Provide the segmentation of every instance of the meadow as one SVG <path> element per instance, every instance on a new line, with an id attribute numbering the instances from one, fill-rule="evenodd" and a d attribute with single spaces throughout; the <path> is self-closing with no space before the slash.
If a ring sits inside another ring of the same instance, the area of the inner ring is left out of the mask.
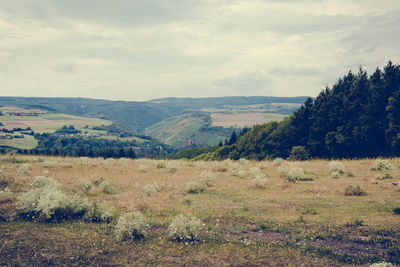
<path id="1" fill-rule="evenodd" d="M 171 265 L 208 266 L 341 266 L 357 265 L 366 266 L 381 262 L 400 264 L 400 178 L 397 169 L 400 164 L 400 158 L 381 160 L 372 159 L 332 161 L 325 160 L 289 161 L 282 160 L 266 161 L 231 160 L 213 162 L 136 159 L 106 159 L 43 157 L 5 155 L 0 157 L 0 265 L 152 265 L 167 266 Z M 60 203 L 36 211 L 33 216 L 28 217 L 21 212 L 21 199 L 38 184 L 39 180 L 48 181 L 50 177 L 58 183 L 60 192 L 91 203 L 99 203 L 96 218 L 62 216 L 57 218 L 55 213 L 48 217 L 43 215 Z M 137 230 L 121 236 L 122 218 L 131 218 L 125 214 L 134 214 L 133 220 L 140 222 L 129 228 Z M 181 236 L 172 233 L 180 214 L 194 220 L 183 222 L 187 235 Z"/>

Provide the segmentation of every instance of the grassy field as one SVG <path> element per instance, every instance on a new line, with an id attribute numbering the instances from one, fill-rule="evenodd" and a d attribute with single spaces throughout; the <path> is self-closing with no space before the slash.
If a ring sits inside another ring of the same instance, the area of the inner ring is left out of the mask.
<path id="1" fill-rule="evenodd" d="M 279 121 L 289 116 L 286 114 L 272 113 L 250 112 L 235 112 L 233 113 L 211 113 L 210 115 L 212 119 L 212 126 L 233 127 L 238 127 L 242 128 L 246 126 L 251 127 L 257 124 L 261 124 L 266 123 L 272 121 Z"/>
<path id="2" fill-rule="evenodd" d="M 30 127 L 36 132 L 53 132 L 58 129 L 65 125 L 73 125 L 77 129 L 81 129 L 87 125 L 90 127 L 104 125 L 111 125 L 111 121 L 95 118 L 81 117 L 72 115 L 57 113 L 53 113 L 42 110 L 36 109 L 26 109 L 14 107 L 0 107 L 0 111 L 1 111 L 5 114 L 0 117 L 0 122 L 4 123 L 4 128 L 11 130 L 11 129 L 16 128 L 23 128 Z M 35 112 L 40 113 L 36 116 L 19 116 L 9 115 L 8 112 L 20 112 L 24 113 Z"/>
<path id="3" fill-rule="evenodd" d="M 0 139 L 0 146 L 5 146 L 12 147 L 20 149 L 32 149 L 36 147 L 38 142 L 37 141 L 34 137 L 35 136 L 28 135 L 24 135 L 24 138 L 8 139 Z"/>
<path id="4" fill-rule="evenodd" d="M 344 160 L 339 163 L 340 171 L 330 169 L 328 160 L 314 160 L 301 162 L 239 161 L 202 162 L 108 159 L 1 156 L 0 207 L 0 265 L 117 265 L 200 266 L 341 266 L 356 265 L 367 266 L 376 262 L 389 262 L 400 265 L 400 216 L 394 212 L 400 205 L 400 176 L 395 168 L 391 169 L 390 176 L 374 168 L 375 160 Z M 67 194 L 77 194 L 90 200 L 106 201 L 108 207 L 114 207 L 113 215 L 115 219 L 108 223 L 90 223 L 80 220 L 55 222 L 27 221 L 19 218 L 16 213 L 17 199 L 31 188 L 30 184 L 36 176 L 53 177 Z M 125 240 L 119 242 L 114 235 L 118 216 L 131 211 L 141 211 L 147 224 L 147 238 L 140 241 Z M 197 242 L 177 242 L 168 237 L 168 226 L 177 214 L 191 214 L 200 219 L 203 225 Z M 113 191 L 106 191 L 99 186 L 93 186 L 90 190 L 82 191 L 79 186 L 84 179 L 95 184 L 102 177 L 112 185 Z M 349 185 L 360 186 L 360 195 L 346 195 L 345 191 Z M 201 187 L 197 193 L 191 193 L 186 186 L 191 181 L 197 181 Z M 392 167 L 400 167 L 400 158 L 387 160 Z M 288 180 L 296 167 L 305 171 L 303 176 L 298 168 L 296 179 Z M 156 185 L 156 190 L 150 192 L 145 185 Z"/>

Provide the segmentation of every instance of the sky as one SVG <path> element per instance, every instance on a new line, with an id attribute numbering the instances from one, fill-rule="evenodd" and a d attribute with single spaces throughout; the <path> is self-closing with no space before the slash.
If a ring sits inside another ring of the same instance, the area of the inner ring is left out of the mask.
<path id="1" fill-rule="evenodd" d="M 0 96 L 82 97 L 117 100 L 140 101 L 163 97 L 268 96 L 317 96 L 322 89 L 333 84 L 350 70 L 357 72 L 360 65 L 371 74 L 378 67 L 382 67 L 390 60 L 400 64 L 400 0 L 129 0 L 0 0 Z"/>

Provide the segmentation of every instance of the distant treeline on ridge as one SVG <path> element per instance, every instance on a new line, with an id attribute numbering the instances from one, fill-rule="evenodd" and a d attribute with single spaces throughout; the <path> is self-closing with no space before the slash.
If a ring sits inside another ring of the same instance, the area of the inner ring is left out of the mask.
<path id="1" fill-rule="evenodd" d="M 372 75 L 368 76 L 366 71 L 360 68 L 357 74 L 350 72 L 334 84 L 332 88 L 326 88 L 314 99 L 308 98 L 303 105 L 288 118 L 280 122 L 273 122 L 255 126 L 244 134 L 233 144 L 220 147 L 215 147 L 215 151 L 201 154 L 195 158 L 202 159 L 237 159 L 241 158 L 258 159 L 281 157 L 285 158 L 301 151 L 302 157 L 321 158 L 359 158 L 385 156 L 400 156 L 400 66 L 389 62 L 381 71 L 378 67 Z"/>

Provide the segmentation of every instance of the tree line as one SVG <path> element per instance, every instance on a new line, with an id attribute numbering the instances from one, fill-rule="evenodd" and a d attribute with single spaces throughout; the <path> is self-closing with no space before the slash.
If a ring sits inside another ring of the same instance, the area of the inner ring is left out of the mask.
<path id="1" fill-rule="evenodd" d="M 377 68 L 373 74 L 368 76 L 367 72 L 360 67 L 357 75 L 350 71 L 336 82 L 331 88 L 327 87 L 314 99 L 309 97 L 303 105 L 288 118 L 280 122 L 273 122 L 255 126 L 246 132 L 233 143 L 226 143 L 215 151 L 203 154 L 196 157 L 203 159 L 236 159 L 240 158 L 259 159 L 280 157 L 287 158 L 295 148 L 297 154 L 301 149 L 303 156 L 314 158 L 359 158 L 385 156 L 400 156 L 400 66 L 389 61 L 383 69 Z"/>

